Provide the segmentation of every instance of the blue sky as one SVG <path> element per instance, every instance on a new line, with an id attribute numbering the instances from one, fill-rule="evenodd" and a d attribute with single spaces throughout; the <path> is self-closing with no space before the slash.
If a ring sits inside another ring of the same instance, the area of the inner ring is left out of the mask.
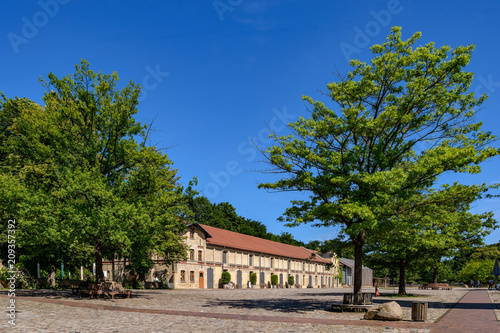
<path id="1" fill-rule="evenodd" d="M 269 146 L 267 126 L 281 134 L 286 134 L 286 124 L 308 113 L 300 96 L 305 95 L 326 101 L 321 94 L 327 83 L 335 80 L 335 72 L 347 73 L 349 57 L 368 61 L 371 57 L 369 46 L 383 41 L 393 26 L 402 26 L 405 39 L 418 30 L 422 32 L 421 45 L 433 40 L 438 45 L 448 44 L 453 47 L 475 43 L 476 49 L 468 69 L 476 74 L 472 89 L 478 93 L 486 93 L 490 96 L 477 118 L 484 122 L 484 129 L 499 133 L 500 69 L 498 65 L 500 21 L 500 2 L 483 0 L 469 1 L 386 0 L 382 1 L 279 1 L 222 0 L 192 1 L 91 1 L 62 0 L 20 1 L 9 0 L 0 2 L 0 49 L 2 60 L 0 67 L 0 89 L 9 97 L 27 97 L 41 103 L 43 89 L 37 78 L 52 72 L 59 76 L 70 74 L 82 58 L 89 61 L 92 69 L 106 73 L 117 71 L 124 84 L 131 80 L 145 87 L 137 117 L 139 121 L 148 122 L 155 118 L 153 144 L 171 148 L 167 151 L 185 184 L 194 177 L 199 177 L 198 189 L 213 202 L 230 202 L 242 216 L 263 222 L 272 233 L 290 232 L 301 241 L 334 239 L 338 230 L 331 228 L 316 228 L 306 225 L 291 229 L 276 221 L 297 193 L 276 194 L 257 189 L 257 184 L 273 178 L 256 171 L 267 168 L 252 141 L 261 146 Z M 484 164 L 481 175 L 467 176 L 459 174 L 444 175 L 442 182 L 489 183 L 500 182 L 498 157 Z M 500 221 L 499 199 L 476 203 L 473 211 L 494 211 Z M 498 229 L 487 238 L 487 243 L 499 242 L 500 234 Z"/>

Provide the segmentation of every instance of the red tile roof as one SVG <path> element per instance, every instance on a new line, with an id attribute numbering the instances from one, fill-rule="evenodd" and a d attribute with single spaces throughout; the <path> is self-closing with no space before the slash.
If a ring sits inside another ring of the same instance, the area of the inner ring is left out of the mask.
<path id="1" fill-rule="evenodd" d="M 211 236 L 206 238 L 207 244 L 223 246 L 230 248 L 244 250 L 253 252 L 279 256 L 287 258 L 290 258 L 306 260 L 307 259 L 313 262 L 325 264 L 330 262 L 317 255 L 313 256 L 311 251 L 304 248 L 281 243 L 268 240 L 221 229 L 201 224 L 196 224 Z"/>

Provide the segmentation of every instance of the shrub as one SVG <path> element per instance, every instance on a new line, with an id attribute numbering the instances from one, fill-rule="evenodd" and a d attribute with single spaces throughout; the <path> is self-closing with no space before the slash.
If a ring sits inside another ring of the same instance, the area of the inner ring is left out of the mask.
<path id="1" fill-rule="evenodd" d="M 278 283 L 278 275 L 272 274 L 271 275 L 271 284 L 273 285 L 277 285 Z"/>
<path id="2" fill-rule="evenodd" d="M 24 268 L 21 264 L 16 264 L 15 268 L 11 270 L 6 267 L 2 267 L 0 271 L 0 285 L 9 289 L 11 281 L 15 281 L 15 286 L 20 289 L 35 288 L 36 286 L 36 279 L 29 274 L 28 270 Z M 7 280 L 11 278 L 14 278 L 14 280 Z"/>
<path id="3" fill-rule="evenodd" d="M 221 279 L 221 283 L 224 284 L 228 284 L 231 280 L 231 276 L 229 272 L 225 271 L 222 274 Z"/>
<path id="4" fill-rule="evenodd" d="M 252 285 L 256 285 L 257 283 L 257 274 L 255 273 L 251 273 L 250 277 L 250 281 Z"/>
<path id="5" fill-rule="evenodd" d="M 294 277 L 293 275 L 289 275 L 288 278 L 288 284 L 290 285 L 294 285 Z"/>

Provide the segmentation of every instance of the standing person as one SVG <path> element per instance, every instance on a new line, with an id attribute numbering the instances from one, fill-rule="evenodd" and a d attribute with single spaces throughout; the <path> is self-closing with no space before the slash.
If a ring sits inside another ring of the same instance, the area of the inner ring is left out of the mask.
<path id="1" fill-rule="evenodd" d="M 478 278 L 477 283 L 477 288 L 481 287 L 480 286 L 480 281 Z"/>
<path id="2" fill-rule="evenodd" d="M 473 288 L 475 284 L 474 282 L 475 281 L 471 279 L 470 283 L 470 287 Z"/>
<path id="3" fill-rule="evenodd" d="M 493 288 L 493 279 L 490 279 L 489 282 L 488 290 L 494 289 Z"/>

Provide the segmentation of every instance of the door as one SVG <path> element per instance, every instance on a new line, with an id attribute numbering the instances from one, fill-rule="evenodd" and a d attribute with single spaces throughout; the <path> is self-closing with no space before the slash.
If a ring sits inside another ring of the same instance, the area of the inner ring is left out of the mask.
<path id="1" fill-rule="evenodd" d="M 205 272 L 201 271 L 199 273 L 199 287 L 200 289 L 204 289 L 204 273 Z"/>
<path id="2" fill-rule="evenodd" d="M 214 288 L 213 283 L 214 282 L 213 275 L 213 270 L 212 268 L 208 268 L 207 271 L 207 288 L 212 289 Z"/>
<path id="3" fill-rule="evenodd" d="M 239 270 L 237 272 L 237 284 L 238 288 L 243 288 L 242 283 L 242 272 L 243 271 Z"/>
<path id="4" fill-rule="evenodd" d="M 283 274 L 280 274 L 279 278 L 279 282 L 282 286 L 283 284 Z"/>

